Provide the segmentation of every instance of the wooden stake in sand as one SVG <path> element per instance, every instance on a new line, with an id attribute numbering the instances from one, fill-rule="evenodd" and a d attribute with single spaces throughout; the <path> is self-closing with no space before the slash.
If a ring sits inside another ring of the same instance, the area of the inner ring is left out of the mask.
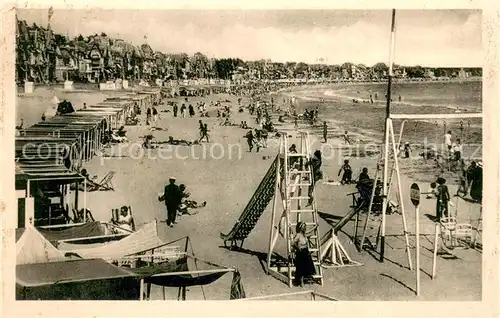
<path id="1" fill-rule="evenodd" d="M 418 296 L 420 293 L 420 255 L 419 232 L 419 211 L 420 195 L 420 190 L 418 184 L 413 183 L 410 188 L 410 197 L 412 202 L 415 207 L 415 219 L 416 223 L 415 224 L 416 256 L 416 295 Z"/>
<path id="2" fill-rule="evenodd" d="M 431 278 L 434 279 L 436 276 L 436 265 L 437 259 L 438 241 L 438 237 L 440 230 L 440 226 L 439 222 L 435 222 L 434 244 L 433 255 L 433 261 L 432 274 Z"/>

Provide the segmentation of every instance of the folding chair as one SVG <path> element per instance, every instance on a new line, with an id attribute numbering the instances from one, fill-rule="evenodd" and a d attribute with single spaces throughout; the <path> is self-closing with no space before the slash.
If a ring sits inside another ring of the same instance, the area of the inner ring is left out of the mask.
<path id="1" fill-rule="evenodd" d="M 118 222 L 120 214 L 120 209 L 118 208 L 116 209 L 112 209 L 111 213 L 112 213 L 111 223 L 119 227 L 120 225 Z M 131 217 L 131 227 L 132 231 L 136 231 L 135 221 L 133 216 L 131 207 L 129 206 L 128 205 L 128 210 Z"/>
<path id="2" fill-rule="evenodd" d="M 116 173 L 116 171 L 110 171 L 99 183 L 95 183 L 96 187 L 97 185 L 98 190 L 107 191 L 109 190 L 114 191 L 114 187 L 112 183 L 112 180 L 114 176 Z"/>
<path id="3" fill-rule="evenodd" d="M 90 210 L 88 209 L 83 209 L 77 210 L 73 208 L 72 207 L 73 217 L 74 215 L 73 223 L 83 223 L 84 221 L 89 222 L 94 222 L 95 220 Z"/>

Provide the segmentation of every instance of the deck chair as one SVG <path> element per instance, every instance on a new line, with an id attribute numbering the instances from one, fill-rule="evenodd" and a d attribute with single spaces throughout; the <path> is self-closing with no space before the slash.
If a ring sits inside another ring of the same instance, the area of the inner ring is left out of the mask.
<path id="1" fill-rule="evenodd" d="M 85 219 L 86 221 L 87 222 L 94 222 L 95 220 L 90 210 L 88 209 L 82 209 L 78 210 L 74 208 L 72 208 L 73 216 L 74 216 L 73 221 L 73 223 L 83 223 Z M 86 218 L 85 216 L 86 213 Z"/>
<path id="2" fill-rule="evenodd" d="M 112 214 L 111 223 L 116 226 L 120 228 L 120 224 L 118 222 L 120 214 L 120 209 L 118 208 L 116 209 L 112 209 L 111 214 Z M 128 210 L 131 216 L 131 228 L 135 233 L 136 229 L 135 222 L 132 211 L 131 206 L 128 206 Z M 123 231 L 126 231 L 124 228 Z"/>
<path id="3" fill-rule="evenodd" d="M 112 183 L 112 180 L 114 176 L 116 173 L 116 171 L 110 171 L 109 173 L 105 175 L 101 181 L 97 183 L 93 183 L 93 186 L 97 188 L 94 190 L 109 191 L 114 191 L 114 187 Z"/>

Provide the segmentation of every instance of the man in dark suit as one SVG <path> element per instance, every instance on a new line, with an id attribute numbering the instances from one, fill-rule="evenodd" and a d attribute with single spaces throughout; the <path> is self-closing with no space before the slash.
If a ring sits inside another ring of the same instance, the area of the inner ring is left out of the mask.
<path id="1" fill-rule="evenodd" d="M 172 227 L 176 223 L 175 221 L 177 210 L 181 202 L 182 197 L 181 196 L 181 192 L 179 188 L 175 183 L 176 179 L 173 177 L 169 177 L 169 184 L 165 186 L 164 193 L 164 197 L 165 203 L 167 210 L 167 218 L 166 222 L 168 226 Z"/>

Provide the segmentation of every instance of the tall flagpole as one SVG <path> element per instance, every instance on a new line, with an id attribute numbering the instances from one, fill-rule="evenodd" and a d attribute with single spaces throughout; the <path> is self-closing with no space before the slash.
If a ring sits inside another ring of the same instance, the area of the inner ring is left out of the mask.
<path id="1" fill-rule="evenodd" d="M 392 9 L 391 35 L 390 44 L 389 65 L 388 82 L 387 93 L 386 114 L 384 138 L 384 163 L 383 170 L 384 168 L 383 179 L 383 198 L 382 213 L 381 236 L 381 240 L 380 261 L 383 262 L 384 260 L 385 248 L 385 240 L 386 218 L 387 198 L 389 189 L 387 184 L 388 174 L 388 167 L 389 145 L 389 128 L 390 114 L 391 94 L 391 90 L 393 71 L 393 63 L 395 43 L 395 18 L 396 10 Z"/>

